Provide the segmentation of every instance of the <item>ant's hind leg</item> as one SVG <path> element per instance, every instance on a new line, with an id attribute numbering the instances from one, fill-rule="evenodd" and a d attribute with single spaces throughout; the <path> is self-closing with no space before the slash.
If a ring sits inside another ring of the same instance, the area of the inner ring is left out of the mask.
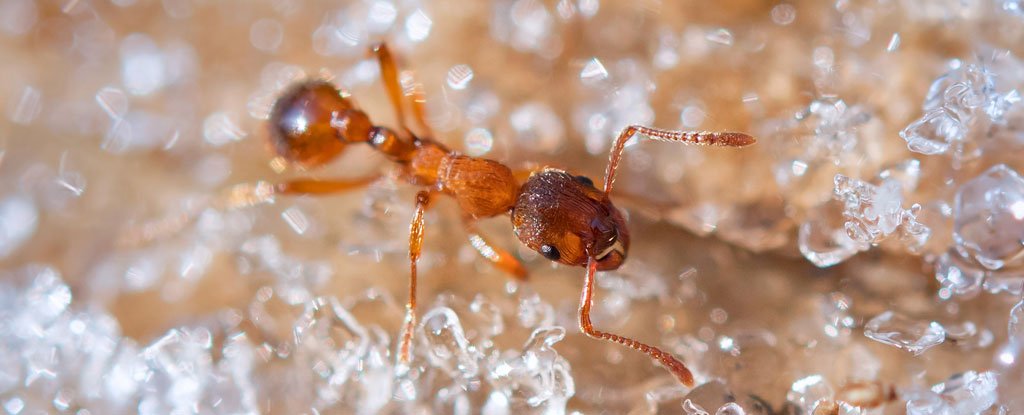
<path id="1" fill-rule="evenodd" d="M 528 272 L 521 262 L 514 257 L 511 253 L 501 248 L 496 246 L 481 234 L 471 219 L 464 218 L 464 225 L 469 237 L 470 242 L 480 255 L 492 263 L 495 267 L 516 279 L 520 281 L 526 281 L 528 277 Z"/>
<path id="2" fill-rule="evenodd" d="M 422 132 L 429 137 L 433 136 L 425 119 L 424 99 L 422 89 L 416 85 L 409 91 L 405 91 L 401 84 L 396 61 L 385 43 L 381 43 L 374 46 L 371 51 L 378 59 L 382 79 L 402 130 L 407 130 L 403 104 L 407 101 L 411 108 L 413 116 Z"/>
<path id="3" fill-rule="evenodd" d="M 597 261 L 591 259 L 588 264 L 585 284 L 581 296 L 581 302 L 579 310 L 579 322 L 580 328 L 588 337 L 605 340 L 620 344 L 646 354 L 660 363 L 670 371 L 685 386 L 692 387 L 694 383 L 693 375 L 687 367 L 672 355 L 654 347 L 630 338 L 597 330 L 592 325 L 590 314 L 592 306 L 594 281 L 597 268 Z"/>
<path id="4" fill-rule="evenodd" d="M 416 310 L 417 263 L 421 253 L 424 236 L 424 215 L 431 202 L 432 194 L 428 191 L 420 191 L 417 195 L 416 209 L 410 225 L 409 250 L 410 266 L 410 279 L 408 300 L 406 304 L 406 314 L 398 356 L 400 363 L 404 365 L 410 363 L 410 348 L 417 319 Z"/>
<path id="5" fill-rule="evenodd" d="M 403 89 L 398 77 L 398 70 L 397 65 L 386 44 L 380 43 L 375 45 L 371 48 L 371 52 L 377 57 L 379 64 L 381 78 L 386 89 L 391 103 L 395 112 L 400 126 L 403 130 L 406 129 L 403 102 Z"/>

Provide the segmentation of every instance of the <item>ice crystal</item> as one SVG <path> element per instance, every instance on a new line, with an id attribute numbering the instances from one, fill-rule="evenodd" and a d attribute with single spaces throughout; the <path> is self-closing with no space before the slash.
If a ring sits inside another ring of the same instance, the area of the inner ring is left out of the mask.
<path id="1" fill-rule="evenodd" d="M 945 340 L 946 334 L 944 329 L 938 322 L 913 320 L 892 311 L 886 311 L 867 322 L 864 329 L 865 336 L 879 342 L 891 345 L 917 355 L 941 343 Z"/>
<path id="2" fill-rule="evenodd" d="M 954 237 L 957 249 L 964 257 L 973 258 L 987 269 L 998 270 L 1009 264 L 1017 264 L 1024 255 L 1024 197 L 1024 179 L 1017 172 L 1006 165 L 1001 164 L 991 168 L 962 186 L 957 193 L 955 205 L 955 222 Z"/>

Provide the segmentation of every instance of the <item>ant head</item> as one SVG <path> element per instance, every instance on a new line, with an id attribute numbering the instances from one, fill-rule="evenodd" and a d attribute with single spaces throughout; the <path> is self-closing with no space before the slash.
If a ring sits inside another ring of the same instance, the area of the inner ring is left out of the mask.
<path id="1" fill-rule="evenodd" d="M 369 121 L 361 111 L 355 109 L 351 101 L 333 85 L 327 82 L 314 80 L 300 83 L 289 88 L 276 100 L 270 115 L 270 144 L 276 153 L 287 160 L 308 167 L 319 165 L 329 161 L 336 157 L 345 147 L 344 134 L 355 127 L 364 125 L 369 130 Z"/>
<path id="2" fill-rule="evenodd" d="M 574 176 L 560 170 L 548 169 L 531 175 L 523 186 L 512 214 L 512 220 L 516 235 L 524 244 L 551 260 L 573 266 L 585 266 L 590 258 L 596 259 L 600 270 L 616 270 L 625 259 L 629 246 L 629 235 L 623 215 L 612 203 L 607 193 L 595 187 L 593 181 L 584 176 Z"/>

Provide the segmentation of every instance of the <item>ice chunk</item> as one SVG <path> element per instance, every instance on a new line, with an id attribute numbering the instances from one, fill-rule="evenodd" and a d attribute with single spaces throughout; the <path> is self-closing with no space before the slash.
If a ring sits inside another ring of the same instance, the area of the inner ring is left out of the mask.
<path id="1" fill-rule="evenodd" d="M 422 332 L 421 341 L 425 347 L 425 354 L 433 366 L 441 369 L 454 379 L 465 381 L 477 377 L 479 370 L 475 348 L 469 345 L 458 317 L 452 309 L 445 307 L 437 307 L 422 316 L 421 328 Z"/>
<path id="2" fill-rule="evenodd" d="M 831 398 L 834 392 L 827 379 L 820 375 L 812 375 L 796 380 L 792 385 L 786 396 L 787 400 L 792 403 L 803 409 L 804 413 L 811 413 L 817 405 L 819 401 Z"/>
<path id="3" fill-rule="evenodd" d="M 961 296 L 968 297 L 977 294 L 981 290 L 985 275 L 984 270 L 963 260 L 956 251 L 944 253 L 937 261 L 935 265 L 935 277 L 941 287 L 939 295 L 943 298 L 950 298 L 954 296 Z"/>
<path id="4" fill-rule="evenodd" d="M 1024 179 L 1017 172 L 1006 165 L 1001 164 L 993 167 L 962 186 L 957 192 L 955 202 L 954 238 L 957 250 L 965 257 L 972 258 L 986 268 L 993 270 L 998 270 L 1009 264 L 1019 264 L 1024 257 Z"/>
<path id="5" fill-rule="evenodd" d="M 864 244 L 877 244 L 899 230 L 900 240 L 905 242 L 908 249 L 914 251 L 923 246 L 931 231 L 915 219 L 921 207 L 915 204 L 906 209 L 902 209 L 902 186 L 899 181 L 893 178 L 883 180 L 880 185 L 874 185 L 839 174 L 834 177 L 835 191 L 835 198 L 843 203 L 844 228 L 851 239 Z"/>
<path id="6" fill-rule="evenodd" d="M 507 398 L 514 413 L 521 413 L 528 410 L 532 413 L 563 413 L 568 399 L 575 395 L 575 387 L 569 363 L 554 350 L 553 345 L 564 338 L 565 330 L 560 327 L 543 327 L 535 330 L 524 346 L 522 353 L 489 363 L 487 377 L 490 384 Z"/>
<path id="7" fill-rule="evenodd" d="M 981 413 L 995 404 L 998 398 L 997 391 L 998 382 L 995 373 L 990 371 L 979 373 L 972 371 L 968 371 L 953 376 L 944 382 L 933 386 L 932 391 L 939 394 L 950 406 L 955 414 L 962 414 Z"/>
<path id="8" fill-rule="evenodd" d="M 945 339 L 945 329 L 935 321 L 912 320 L 904 316 L 897 314 L 892 311 L 886 311 L 870 320 L 865 326 L 864 333 L 868 338 L 906 350 L 916 355 L 920 354 L 930 348 L 942 343 Z"/>
<path id="9" fill-rule="evenodd" d="M 865 242 L 853 240 L 844 228 L 845 224 L 838 212 L 841 207 L 835 202 L 828 202 L 811 210 L 807 220 L 800 225 L 798 236 L 798 246 L 803 256 L 817 266 L 823 268 L 837 264 L 851 257 L 857 253 L 868 249 L 870 245 Z"/>

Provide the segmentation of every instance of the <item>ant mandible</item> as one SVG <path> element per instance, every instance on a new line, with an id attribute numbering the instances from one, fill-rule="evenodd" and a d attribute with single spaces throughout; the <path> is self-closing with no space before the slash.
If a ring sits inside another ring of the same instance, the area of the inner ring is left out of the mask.
<path id="1" fill-rule="evenodd" d="M 508 252 L 493 246 L 477 233 L 472 223 L 479 219 L 509 214 L 515 234 L 523 244 L 550 260 L 573 266 L 586 266 L 586 278 L 582 291 L 578 317 L 580 329 L 589 337 L 615 342 L 646 354 L 666 367 L 685 385 L 693 386 L 693 376 L 684 364 L 669 353 L 631 338 L 595 329 L 591 321 L 593 290 L 596 271 L 618 269 L 628 254 L 630 237 L 623 215 L 609 199 L 625 143 L 634 136 L 692 144 L 740 147 L 753 144 L 756 139 L 744 133 L 670 131 L 635 125 L 622 130 L 612 147 L 602 189 L 596 187 L 589 178 L 550 168 L 532 172 L 524 183 L 520 183 L 510 168 L 496 161 L 467 156 L 451 150 L 434 140 L 425 121 L 421 97 L 415 93 L 405 94 L 398 79 L 396 64 L 386 45 L 380 44 L 371 49 L 378 61 L 383 82 L 398 118 L 399 132 L 372 123 L 366 113 L 357 108 L 349 96 L 325 81 L 308 81 L 292 86 L 277 99 L 270 116 L 271 143 L 277 154 L 295 164 L 310 167 L 325 163 L 335 158 L 350 144 L 367 143 L 397 164 L 402 180 L 425 188 L 417 193 L 415 212 L 411 221 L 409 245 L 410 273 L 409 293 L 398 360 L 408 364 L 416 316 L 417 262 L 420 256 L 424 234 L 424 214 L 437 194 L 453 197 L 462 211 L 465 225 L 477 250 L 498 268 L 520 279 L 525 279 L 527 274 L 523 265 Z M 274 185 L 274 194 L 328 194 L 356 188 L 371 182 L 367 180 L 342 181 L 295 180 Z M 416 120 L 429 137 L 419 137 L 406 127 L 404 105 L 409 105 Z"/>

